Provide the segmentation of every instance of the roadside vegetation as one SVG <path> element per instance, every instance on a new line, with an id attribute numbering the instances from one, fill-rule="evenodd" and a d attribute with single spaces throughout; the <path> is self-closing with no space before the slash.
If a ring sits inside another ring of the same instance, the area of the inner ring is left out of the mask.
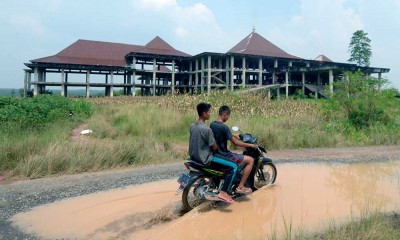
<path id="1" fill-rule="evenodd" d="M 385 82 L 370 78 L 366 78 L 356 73 L 335 85 L 335 94 L 328 99 L 317 100 L 298 94 L 291 99 L 271 100 L 264 94 L 246 94 L 235 92 L 216 91 L 208 95 L 172 95 L 160 97 L 129 97 L 123 96 L 111 98 L 71 99 L 58 96 L 44 95 L 26 99 L 0 97 L 0 175 L 36 178 L 56 174 L 87 172 L 135 165 L 154 164 L 176 161 L 181 161 L 186 158 L 187 142 L 189 137 L 188 128 L 197 118 L 195 107 L 199 102 L 210 102 L 213 107 L 213 120 L 217 117 L 218 106 L 229 105 L 233 112 L 227 124 L 231 126 L 238 125 L 243 132 L 253 133 L 258 136 L 259 142 L 270 150 L 281 149 L 380 145 L 393 145 L 400 144 L 400 99 L 395 97 L 397 90 L 384 88 Z M 356 219 L 352 219 L 348 225 L 338 227 L 333 224 L 324 233 L 311 235 L 295 232 L 287 225 L 287 238 L 306 239 L 399 239 L 399 223 L 396 216 L 393 221 L 379 213 Z M 84 122 L 94 132 L 81 141 L 71 138 L 72 130 Z"/>
<path id="2" fill-rule="evenodd" d="M 283 229 L 283 233 L 279 234 L 275 231 L 272 235 L 265 238 L 273 240 L 278 239 L 292 240 L 290 239 L 307 240 L 363 240 L 367 239 L 376 240 L 395 240 L 400 239 L 400 216 L 396 213 L 381 213 L 377 210 L 373 211 L 369 210 L 365 210 L 360 217 L 352 216 L 348 219 L 340 223 L 333 221 L 326 223 L 326 227 L 323 227 L 319 232 L 307 232 L 302 229 L 293 229 L 291 222 L 284 222 Z"/>
<path id="3" fill-rule="evenodd" d="M 235 92 L 216 91 L 208 95 L 172 95 L 160 97 L 135 97 L 93 98 L 88 101 L 83 99 L 70 99 L 58 96 L 44 95 L 25 99 L 0 97 L 0 157 L 0 171 L 12 176 L 35 178 L 53 174 L 86 172 L 132 165 L 154 164 L 182 160 L 186 158 L 187 142 L 189 137 L 188 128 L 198 118 L 194 107 L 201 101 L 212 103 L 214 120 L 217 116 L 218 106 L 229 105 L 233 112 L 227 124 L 231 126 L 238 125 L 242 131 L 255 134 L 259 139 L 260 144 L 270 150 L 283 149 L 378 145 L 394 145 L 400 143 L 400 99 L 393 97 L 398 93 L 392 89 L 384 89 L 385 82 L 363 77 L 356 73 L 350 75 L 349 79 L 338 83 L 335 94 L 328 100 L 321 99 L 317 100 L 297 95 L 291 99 L 271 100 L 264 94 L 246 94 Z M 71 137 L 72 129 L 84 122 L 93 132 L 86 141 L 74 141 Z M 71 111 L 74 116 L 68 116 Z"/>

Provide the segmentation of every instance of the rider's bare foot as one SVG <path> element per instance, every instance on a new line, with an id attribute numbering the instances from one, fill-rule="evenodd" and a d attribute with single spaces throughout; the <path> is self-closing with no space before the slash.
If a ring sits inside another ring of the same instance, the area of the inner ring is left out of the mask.
<path id="1" fill-rule="evenodd" d="M 226 192 L 222 192 L 222 191 L 218 194 L 218 198 L 222 201 L 226 202 L 227 203 L 234 203 L 234 201 Z"/>

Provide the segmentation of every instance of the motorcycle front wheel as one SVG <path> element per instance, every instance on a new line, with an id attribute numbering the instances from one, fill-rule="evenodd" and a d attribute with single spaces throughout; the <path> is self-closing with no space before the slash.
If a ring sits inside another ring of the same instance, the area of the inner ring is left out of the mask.
<path id="1" fill-rule="evenodd" d="M 272 163 L 266 163 L 259 168 L 254 176 L 254 187 L 258 189 L 262 187 L 267 185 L 272 184 L 275 182 L 277 175 L 277 170 L 274 164 Z"/>
<path id="2" fill-rule="evenodd" d="M 199 176 L 186 186 L 184 190 L 183 189 L 182 197 L 183 211 L 189 211 L 198 206 L 202 203 L 206 201 L 204 197 L 204 193 L 206 190 L 206 188 L 209 184 L 210 180 L 208 177 L 204 176 Z"/>

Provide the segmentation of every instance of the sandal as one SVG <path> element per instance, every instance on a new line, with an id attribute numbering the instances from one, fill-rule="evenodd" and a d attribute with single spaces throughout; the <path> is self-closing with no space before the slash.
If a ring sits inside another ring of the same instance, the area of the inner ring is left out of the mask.
<path id="1" fill-rule="evenodd" d="M 238 188 L 236 189 L 236 193 L 244 194 L 248 194 L 252 193 L 252 189 L 250 188 L 245 187 L 241 188 L 240 189 Z"/>
<path id="2" fill-rule="evenodd" d="M 218 199 L 222 201 L 230 204 L 235 202 L 232 198 L 228 199 L 228 198 L 218 196 Z"/>

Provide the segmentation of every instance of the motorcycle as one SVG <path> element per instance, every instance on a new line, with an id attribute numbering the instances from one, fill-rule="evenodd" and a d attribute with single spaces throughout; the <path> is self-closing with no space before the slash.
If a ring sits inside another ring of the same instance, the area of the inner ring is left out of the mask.
<path id="1" fill-rule="evenodd" d="M 222 201 L 218 198 L 218 194 L 221 189 L 224 182 L 224 172 L 219 170 L 213 169 L 201 163 L 189 159 L 183 163 L 189 172 L 185 174 L 181 174 L 178 179 L 179 187 L 176 192 L 176 196 L 182 192 L 182 199 L 183 211 L 189 211 L 198 206 L 202 203 L 208 201 Z M 251 156 L 255 160 L 252 171 L 249 176 L 246 182 L 246 186 L 256 190 L 264 186 L 272 184 L 275 182 L 277 175 L 277 170 L 272 160 L 263 156 L 268 152 L 262 147 L 257 144 L 258 139 L 256 136 L 249 134 L 239 134 L 239 138 L 245 143 L 256 144 L 257 148 L 245 148 L 242 154 Z M 231 196 L 234 198 L 240 195 L 234 192 L 239 183 L 243 172 L 244 166 L 240 165 L 233 183 Z M 231 128 L 235 131 L 239 131 L 239 128 L 235 126 Z"/>

